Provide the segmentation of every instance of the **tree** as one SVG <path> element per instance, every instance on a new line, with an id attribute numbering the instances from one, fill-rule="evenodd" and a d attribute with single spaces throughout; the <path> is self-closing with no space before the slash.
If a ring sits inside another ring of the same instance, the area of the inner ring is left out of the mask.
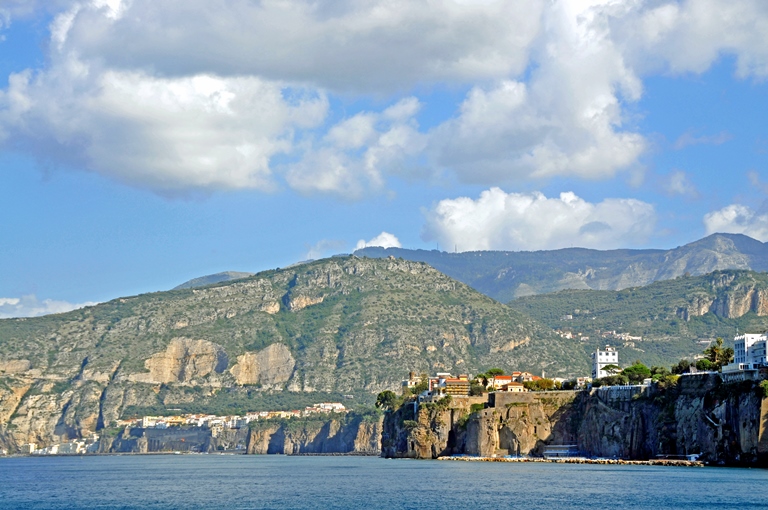
<path id="1" fill-rule="evenodd" d="M 470 396 L 481 396 L 485 393 L 487 392 L 486 386 L 485 386 L 481 384 L 471 384 L 470 387 Z"/>
<path id="2" fill-rule="evenodd" d="M 682 374 L 686 372 L 693 364 L 690 360 L 686 359 L 681 359 L 678 364 L 672 367 L 671 370 L 672 374 Z"/>
<path id="3" fill-rule="evenodd" d="M 713 363 L 708 359 L 707 358 L 703 358 L 696 361 L 696 365 L 697 370 L 707 371 L 712 370 L 713 366 Z"/>
<path id="4" fill-rule="evenodd" d="M 402 402 L 400 398 L 393 392 L 389 390 L 381 391 L 377 396 L 376 405 L 377 408 L 381 408 L 387 410 L 395 410 L 400 406 Z"/>
<path id="5" fill-rule="evenodd" d="M 424 373 L 421 376 L 420 382 L 413 387 L 412 391 L 414 395 L 418 395 L 425 391 L 429 389 L 428 374 Z"/>
<path id="6" fill-rule="evenodd" d="M 621 368 L 618 365 L 614 364 L 608 364 L 603 367 L 602 370 L 606 372 L 610 375 L 614 375 L 620 372 L 621 372 Z"/>
<path id="7" fill-rule="evenodd" d="M 643 363 L 637 362 L 631 366 L 626 368 L 622 371 L 622 375 L 626 376 L 631 384 L 637 384 L 642 383 L 643 380 L 647 378 L 651 378 L 651 370 L 646 366 Z"/>
<path id="8" fill-rule="evenodd" d="M 723 366 L 733 362 L 734 353 L 733 348 L 724 346 L 723 338 L 718 337 L 715 341 L 715 344 L 710 346 L 703 351 L 703 353 L 708 361 L 710 361 L 712 370 L 718 370 Z"/>
<path id="9" fill-rule="evenodd" d="M 504 375 L 504 370 L 499 368 L 491 368 L 485 373 L 489 376 Z"/>
<path id="10" fill-rule="evenodd" d="M 540 391 L 553 390 L 555 387 L 555 381 L 551 379 L 540 379 L 533 381 L 525 381 L 523 384 L 525 388 L 531 391 Z"/>
<path id="11" fill-rule="evenodd" d="M 650 370 L 653 381 L 657 381 L 661 379 L 670 374 L 670 372 L 666 367 L 658 366 L 653 366 Z"/>

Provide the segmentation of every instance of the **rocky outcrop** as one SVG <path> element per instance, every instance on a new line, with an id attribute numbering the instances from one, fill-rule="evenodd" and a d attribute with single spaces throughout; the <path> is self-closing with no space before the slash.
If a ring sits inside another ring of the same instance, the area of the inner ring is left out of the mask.
<path id="1" fill-rule="evenodd" d="M 0 360 L 0 374 L 7 375 L 24 373 L 31 369 L 31 364 L 29 360 L 10 360 L 4 362 Z"/>
<path id="2" fill-rule="evenodd" d="M 483 407 L 484 397 L 455 397 L 447 401 L 417 404 L 412 401 L 408 402 L 395 411 L 386 413 L 383 425 L 382 442 L 382 456 L 392 458 L 402 457 L 409 458 L 430 458 L 466 452 L 469 439 L 468 425 L 473 405 Z"/>
<path id="3" fill-rule="evenodd" d="M 238 357 L 237 362 L 230 370 L 238 385 L 254 385 L 259 384 L 267 386 L 281 385 L 289 381 L 294 371 L 295 361 L 289 349 L 284 344 L 275 343 L 258 352 L 248 352 Z"/>
<path id="4" fill-rule="evenodd" d="M 248 438 L 247 454 L 304 454 L 349 453 L 372 455 L 378 455 L 382 449 L 380 443 L 382 418 L 368 416 L 351 415 L 323 420 L 318 419 L 290 421 L 281 423 L 272 421 L 262 422 L 253 422 Z"/>
<path id="5" fill-rule="evenodd" d="M 676 386 L 637 393 L 604 391 L 580 392 L 547 392 L 508 394 L 490 406 L 456 422 L 447 422 L 446 411 L 419 407 L 415 416 L 410 403 L 385 417 L 382 455 L 392 457 L 434 458 L 441 455 L 464 454 L 484 456 L 523 455 L 541 456 L 548 445 L 575 445 L 585 455 L 639 460 L 652 459 L 660 455 L 676 456 L 701 454 L 701 460 L 714 464 L 741 465 L 768 465 L 768 399 L 762 398 L 762 388 L 750 381 L 732 384 L 721 383 L 717 375 L 684 376 Z"/>
<path id="6" fill-rule="evenodd" d="M 131 380 L 138 382 L 161 383 L 186 383 L 207 376 L 212 373 L 221 373 L 227 368 L 228 358 L 222 347 L 206 340 L 195 340 L 181 337 L 172 339 L 166 350 L 150 357 L 145 363 L 145 367 L 149 370 L 149 374 L 134 374 Z"/>

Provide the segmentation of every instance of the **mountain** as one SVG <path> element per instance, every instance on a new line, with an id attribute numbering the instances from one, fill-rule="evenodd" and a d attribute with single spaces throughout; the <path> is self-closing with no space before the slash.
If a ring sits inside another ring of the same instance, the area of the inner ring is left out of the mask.
<path id="1" fill-rule="evenodd" d="M 714 234 L 700 240 L 671 250 L 612 250 L 606 251 L 576 248 L 529 252 L 481 251 L 454 253 L 436 251 L 369 247 L 354 252 L 358 256 L 376 258 L 391 256 L 416 261 L 421 261 L 495 299 L 504 302 L 524 296 L 549 293 L 565 289 L 619 290 L 686 275 L 701 275 L 724 269 L 749 269 L 757 271 L 768 271 L 768 248 L 766 244 L 740 234 Z"/>
<path id="2" fill-rule="evenodd" d="M 255 273 L 230 271 L 227 271 L 195 278 L 190 280 L 175 287 L 171 290 L 176 290 L 193 288 L 245 278 L 255 275 L 253 274 Z"/>
<path id="3" fill-rule="evenodd" d="M 76 437 L 106 426 L 125 416 L 185 411 L 227 414 L 249 410 L 302 407 L 311 403 L 353 396 L 349 404 L 370 403 L 380 389 L 399 389 L 399 381 L 411 370 L 418 372 L 453 371 L 470 373 L 495 367 L 546 372 L 550 375 L 580 375 L 588 372 L 588 359 L 577 344 L 564 340 L 539 323 L 420 262 L 347 256 L 312 262 L 288 269 L 267 271 L 247 278 L 200 287 L 126 297 L 68 313 L 34 318 L 0 320 L 0 442 L 50 444 L 55 438 Z"/>
<path id="4" fill-rule="evenodd" d="M 639 358 L 647 364 L 669 365 L 670 360 L 700 354 L 710 341 L 718 337 L 730 340 L 738 332 L 756 333 L 768 330 L 768 274 L 749 271 L 727 270 L 696 277 L 682 277 L 653 283 L 647 286 L 616 291 L 566 290 L 551 294 L 523 297 L 509 303 L 510 306 L 537 319 L 552 328 L 573 334 L 575 338 L 588 337 L 587 345 L 596 346 L 600 343 L 618 345 L 623 365 Z"/>

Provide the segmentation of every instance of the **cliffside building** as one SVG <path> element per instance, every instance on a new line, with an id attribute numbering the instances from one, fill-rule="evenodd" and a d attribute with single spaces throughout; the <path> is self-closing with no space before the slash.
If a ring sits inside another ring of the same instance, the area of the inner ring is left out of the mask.
<path id="1" fill-rule="evenodd" d="M 768 340 L 768 334 L 746 334 L 734 337 L 734 359 L 733 363 L 723 366 L 722 371 L 724 374 L 733 372 L 757 370 L 768 365 L 766 358 L 766 344 Z"/>
<path id="2" fill-rule="evenodd" d="M 600 378 L 612 375 L 603 368 L 608 365 L 619 365 L 618 351 L 614 347 L 606 346 L 604 351 L 599 349 L 591 355 L 592 359 L 592 379 Z"/>

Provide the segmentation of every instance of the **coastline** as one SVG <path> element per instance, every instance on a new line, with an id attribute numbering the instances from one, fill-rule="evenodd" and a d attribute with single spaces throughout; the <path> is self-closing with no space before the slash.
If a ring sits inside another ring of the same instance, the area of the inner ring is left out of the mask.
<path id="1" fill-rule="evenodd" d="M 442 461 L 490 462 L 510 462 L 525 463 L 529 462 L 548 463 L 583 464 L 622 465 L 642 465 L 665 466 L 698 467 L 704 467 L 708 465 L 701 461 L 696 461 L 669 459 L 637 460 L 611 459 L 594 459 L 578 457 L 566 458 L 550 458 L 552 459 L 533 457 L 484 457 L 462 456 L 443 456 L 436 459 Z"/>

